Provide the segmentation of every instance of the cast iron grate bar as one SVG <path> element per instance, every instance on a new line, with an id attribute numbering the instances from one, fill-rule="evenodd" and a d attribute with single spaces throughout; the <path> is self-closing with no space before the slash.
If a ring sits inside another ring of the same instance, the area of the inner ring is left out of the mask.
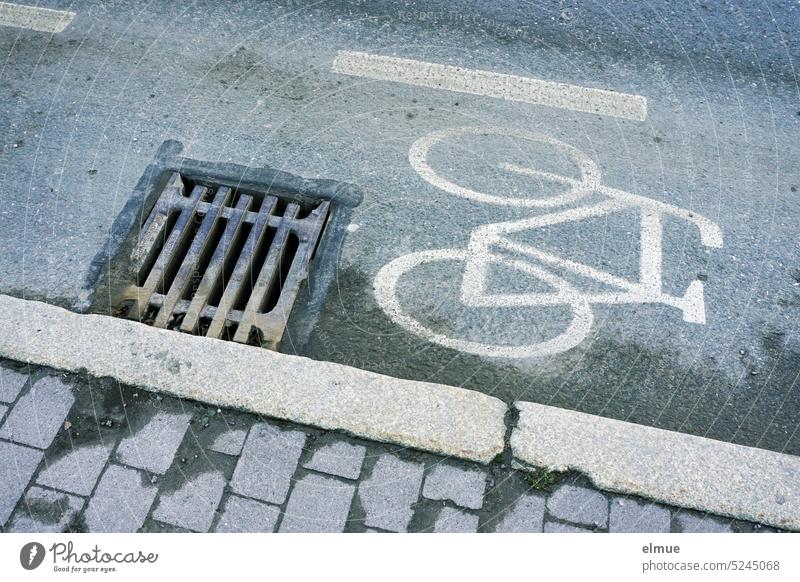
<path id="1" fill-rule="evenodd" d="M 309 265 L 330 211 L 330 201 L 321 201 L 304 206 L 294 201 L 284 203 L 274 195 L 238 191 L 226 185 L 193 184 L 174 171 L 144 223 L 131 257 L 136 282 L 123 293 L 123 303 L 128 303 L 127 316 L 159 327 L 245 343 L 252 343 L 276 349 L 281 341 L 288 317 L 303 282 L 309 276 Z"/>

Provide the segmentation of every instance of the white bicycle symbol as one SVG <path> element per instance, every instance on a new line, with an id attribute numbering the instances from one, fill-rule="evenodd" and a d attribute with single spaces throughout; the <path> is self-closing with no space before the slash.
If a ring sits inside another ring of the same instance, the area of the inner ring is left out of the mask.
<path id="1" fill-rule="evenodd" d="M 603 201 L 541 214 L 524 219 L 483 225 L 472 231 L 467 249 L 449 248 L 411 253 L 394 259 L 380 270 L 374 280 L 375 297 L 382 310 L 398 325 L 432 342 L 467 353 L 494 357 L 517 358 L 552 355 L 575 347 L 586 337 L 593 323 L 592 304 L 661 303 L 681 310 L 684 321 L 705 324 L 704 290 L 702 281 L 693 280 L 681 298 L 662 292 L 662 216 L 671 215 L 692 223 L 698 228 L 702 244 L 712 248 L 721 248 L 723 242 L 720 228 L 707 218 L 675 206 L 603 185 L 599 168 L 587 155 L 574 147 L 546 135 L 523 130 L 497 127 L 463 127 L 436 131 L 417 140 L 410 149 L 409 160 L 413 168 L 429 183 L 449 193 L 483 203 L 532 208 L 549 208 L 568 205 L 592 194 L 604 195 Z M 439 261 L 463 261 L 465 265 L 459 300 L 467 307 L 550 306 L 567 306 L 571 312 L 571 321 L 560 335 L 533 344 L 513 346 L 488 344 L 450 337 L 434 331 L 403 311 L 397 296 L 397 283 L 402 276 L 419 265 Z M 580 178 L 572 178 L 503 162 L 499 168 L 510 172 L 562 185 L 567 192 L 545 198 L 522 198 L 491 195 L 458 185 L 436 173 L 426 160 L 432 146 L 446 139 L 464 135 L 491 135 L 512 137 L 550 146 L 575 162 Z M 507 234 L 614 213 L 637 208 L 640 214 L 640 252 L 639 281 L 632 281 L 513 240 Z M 537 278 L 552 288 L 553 292 L 509 293 L 490 293 L 487 282 L 487 271 L 493 263 L 504 264 Z M 581 292 L 570 282 L 556 274 L 557 270 L 568 271 L 620 290 L 611 292 Z"/>

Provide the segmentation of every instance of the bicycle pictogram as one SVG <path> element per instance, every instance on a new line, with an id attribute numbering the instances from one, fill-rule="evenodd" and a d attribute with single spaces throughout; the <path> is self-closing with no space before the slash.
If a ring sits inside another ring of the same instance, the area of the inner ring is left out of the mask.
<path id="1" fill-rule="evenodd" d="M 483 225 L 472 231 L 467 248 L 448 248 L 411 253 L 396 258 L 381 269 L 374 279 L 375 298 L 383 310 L 397 325 L 430 341 L 456 350 L 479 355 L 514 358 L 552 355 L 574 348 L 585 339 L 594 322 L 593 305 L 608 304 L 660 303 L 680 310 L 685 322 L 705 324 L 704 282 L 695 279 L 681 296 L 670 295 L 662 290 L 662 261 L 663 217 L 670 216 L 690 222 L 697 227 L 703 246 L 720 249 L 723 242 L 721 230 L 714 222 L 694 212 L 605 185 L 598 166 L 588 155 L 569 144 L 540 133 L 501 127 L 462 127 L 436 131 L 420 138 L 410 148 L 409 161 L 416 172 L 430 184 L 451 194 L 487 204 L 544 209 L 548 211 L 526 218 Z M 525 345 L 499 345 L 451 337 L 433 330 L 405 312 L 397 295 L 398 280 L 419 265 L 438 261 L 459 261 L 465 264 L 459 299 L 466 307 L 537 307 L 560 306 L 569 308 L 571 319 L 564 331 L 553 337 Z M 506 136 L 551 147 L 575 164 L 578 177 L 570 177 L 509 163 L 499 163 L 502 170 L 561 186 L 559 193 L 546 197 L 528 198 L 494 195 L 460 185 L 440 175 L 429 165 L 428 154 L 433 146 L 451 138 L 466 135 Z M 638 280 L 631 280 L 567 258 L 530 244 L 521 243 L 508 236 L 514 233 L 631 210 L 638 211 L 640 250 Z M 507 265 L 541 281 L 552 291 L 520 293 L 493 293 L 487 275 L 491 264 Z M 612 291 L 585 291 L 566 279 L 561 273 L 572 273 L 604 285 Z"/>

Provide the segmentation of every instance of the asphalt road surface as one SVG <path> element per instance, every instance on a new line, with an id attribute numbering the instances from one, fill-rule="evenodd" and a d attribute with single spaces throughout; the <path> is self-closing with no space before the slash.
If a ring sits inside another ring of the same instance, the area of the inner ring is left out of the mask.
<path id="1" fill-rule="evenodd" d="M 76 13 L 63 31 L 54 33 L 0 25 L 0 292 L 82 308 L 92 299 L 90 265 L 157 146 L 169 138 L 183 142 L 187 157 L 273 167 L 302 176 L 347 181 L 361 186 L 366 199 L 353 213 L 332 289 L 309 342 L 285 341 L 281 349 L 403 377 L 465 386 L 512 400 L 523 399 L 800 455 L 800 242 L 800 95 L 797 78 L 799 5 L 793 2 L 626 3 L 536 2 L 473 3 L 289 2 L 44 2 L 39 5 Z"/>

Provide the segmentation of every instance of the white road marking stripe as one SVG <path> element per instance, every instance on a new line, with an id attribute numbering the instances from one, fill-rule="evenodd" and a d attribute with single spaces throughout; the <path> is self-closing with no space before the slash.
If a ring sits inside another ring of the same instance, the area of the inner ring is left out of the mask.
<path id="1" fill-rule="evenodd" d="M 71 22 L 77 13 L 72 12 L 0 2 L 0 26 L 6 26 L 29 29 L 44 32 L 58 33 L 63 31 Z"/>
<path id="2" fill-rule="evenodd" d="M 491 97 L 622 118 L 643 121 L 647 118 L 647 99 L 643 96 L 610 91 L 493 72 L 351 51 L 339 51 L 331 66 L 334 72 L 349 75 Z"/>

